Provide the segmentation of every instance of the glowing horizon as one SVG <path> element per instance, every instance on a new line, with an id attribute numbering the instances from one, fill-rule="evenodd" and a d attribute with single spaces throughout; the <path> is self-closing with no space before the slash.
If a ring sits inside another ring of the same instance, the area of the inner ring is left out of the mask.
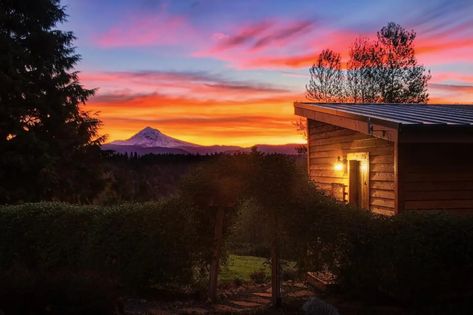
<path id="1" fill-rule="evenodd" d="M 98 113 L 104 124 L 101 133 L 109 136 L 108 141 L 128 138 L 146 126 L 150 126 L 178 139 L 204 145 L 218 144 L 248 146 L 259 144 L 302 143 L 303 139 L 294 126 L 293 102 L 304 100 L 304 91 L 308 78 L 308 69 L 321 49 L 332 48 L 346 56 L 350 44 L 358 36 L 375 37 L 376 31 L 391 20 L 417 32 L 416 51 L 419 62 L 433 71 L 429 87 L 430 103 L 473 103 L 473 19 L 469 13 L 473 11 L 473 3 L 466 1 L 447 2 L 439 0 L 411 3 L 407 0 L 400 0 L 380 3 L 364 0 L 356 3 L 340 0 L 332 2 L 262 0 L 257 2 L 244 0 L 233 2 L 209 0 L 157 1 L 119 1 L 65 0 L 69 21 L 60 28 L 73 31 L 78 38 L 76 44 L 83 59 L 78 66 L 80 82 L 87 88 L 99 88 L 95 94 L 82 109 Z"/>

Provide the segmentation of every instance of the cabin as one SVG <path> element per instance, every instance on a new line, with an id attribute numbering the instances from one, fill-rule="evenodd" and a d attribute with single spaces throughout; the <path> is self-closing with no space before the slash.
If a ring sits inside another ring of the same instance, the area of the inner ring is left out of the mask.
<path id="1" fill-rule="evenodd" d="M 307 118 L 308 151 L 307 155 L 309 176 L 314 183 L 329 196 L 379 214 L 392 215 L 405 211 L 418 210 L 446 210 L 464 213 L 468 212 L 473 213 L 473 105 L 378 104 L 320 103 L 294 102 L 295 114 Z"/>

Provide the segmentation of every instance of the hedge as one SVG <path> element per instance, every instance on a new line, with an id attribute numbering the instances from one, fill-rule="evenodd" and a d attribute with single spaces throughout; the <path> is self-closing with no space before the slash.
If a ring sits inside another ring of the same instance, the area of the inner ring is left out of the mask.
<path id="1" fill-rule="evenodd" d="M 194 247 L 195 234 L 191 220 L 187 212 L 188 208 L 175 199 L 156 203 L 130 204 L 110 207 L 82 206 L 59 203 L 35 203 L 0 207 L 0 270 L 4 272 L 21 269 L 41 273 L 60 270 L 67 270 L 71 272 L 79 272 L 88 271 L 101 274 L 115 281 L 122 287 L 128 290 L 136 290 L 171 285 L 181 285 L 190 284 L 193 280 L 193 273 L 197 257 Z"/>
<path id="2" fill-rule="evenodd" d="M 444 212 L 434 212 L 428 213 L 412 212 L 390 217 L 379 216 L 363 211 L 340 206 L 318 212 L 310 228 L 309 253 L 310 267 L 317 271 L 328 271 L 336 277 L 334 288 L 360 298 L 371 300 L 378 298 L 384 298 L 408 305 L 423 304 L 449 303 L 456 300 L 467 300 L 473 298 L 473 216 L 450 215 Z"/>

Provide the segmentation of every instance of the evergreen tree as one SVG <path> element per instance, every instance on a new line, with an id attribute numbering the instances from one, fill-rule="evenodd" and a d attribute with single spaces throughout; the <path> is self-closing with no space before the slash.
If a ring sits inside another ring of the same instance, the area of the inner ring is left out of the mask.
<path id="1" fill-rule="evenodd" d="M 86 201 L 92 197 L 100 185 L 98 163 L 100 144 L 104 139 L 98 136 L 100 121 L 79 108 L 95 92 L 82 87 L 78 79 L 78 73 L 73 70 L 80 57 L 75 51 L 73 44 L 75 38 L 72 32 L 64 32 L 55 27 L 66 20 L 66 13 L 58 0 L 0 0 L 0 195 L 0 202 L 14 202 L 24 200 L 56 199 L 74 201 Z"/>

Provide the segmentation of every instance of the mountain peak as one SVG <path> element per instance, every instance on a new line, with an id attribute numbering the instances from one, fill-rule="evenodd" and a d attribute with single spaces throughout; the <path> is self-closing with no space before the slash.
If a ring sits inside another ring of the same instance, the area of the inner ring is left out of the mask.
<path id="1" fill-rule="evenodd" d="M 134 135 L 136 136 L 140 135 L 147 138 L 155 139 L 161 135 L 163 135 L 159 130 L 148 126 L 143 129 L 136 134 Z"/>
<path id="2" fill-rule="evenodd" d="M 147 126 L 140 131 L 137 133 L 148 132 L 152 132 L 161 133 L 160 130 L 154 128 L 149 126 Z"/>
<path id="3" fill-rule="evenodd" d="M 131 145 L 148 148 L 153 147 L 160 147 L 171 148 L 183 146 L 198 146 L 198 145 L 179 140 L 166 135 L 159 130 L 151 127 L 147 126 L 127 140 L 120 140 L 111 142 L 111 144 L 118 145 Z"/>

